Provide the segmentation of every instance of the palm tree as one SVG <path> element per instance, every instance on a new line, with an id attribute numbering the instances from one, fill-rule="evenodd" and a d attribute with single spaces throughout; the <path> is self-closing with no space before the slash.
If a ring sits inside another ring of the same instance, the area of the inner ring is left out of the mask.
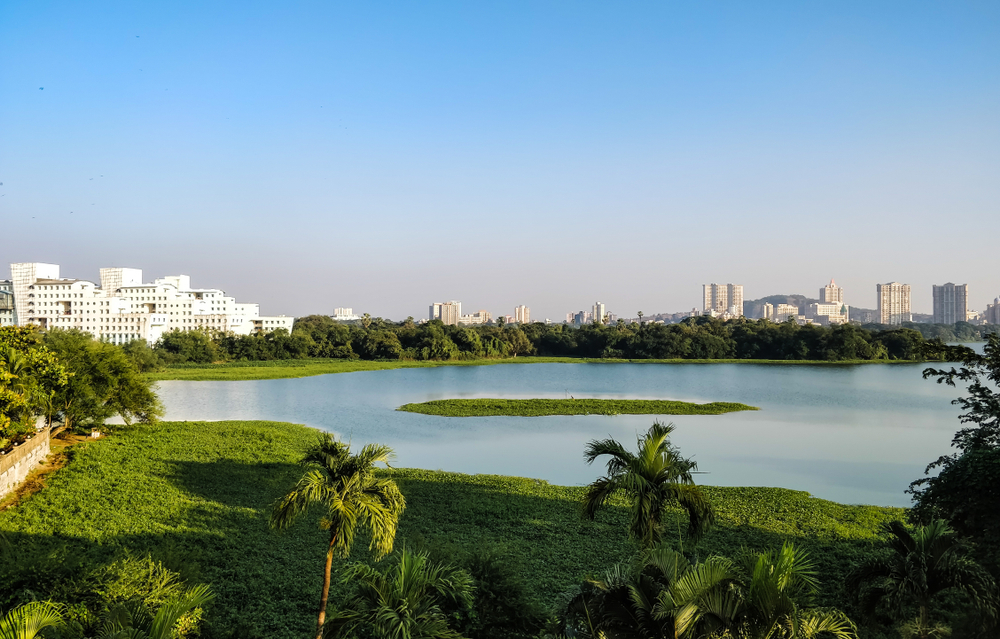
<path id="1" fill-rule="evenodd" d="M 0 639 L 35 639 L 44 628 L 61 626 L 63 621 L 60 606 L 47 602 L 32 602 L 18 606 L 0 618 Z"/>
<path id="2" fill-rule="evenodd" d="M 331 579 L 332 560 L 335 553 L 345 558 L 349 555 L 359 524 L 369 528 L 371 539 L 369 547 L 379 559 L 392 551 L 399 518 L 405 507 L 404 498 L 393 480 L 378 478 L 374 473 L 376 463 L 389 463 L 394 454 L 388 446 L 368 444 L 357 455 L 351 455 L 349 445 L 335 439 L 328 434 L 323 434 L 317 443 L 307 451 L 301 463 L 316 467 L 305 474 L 291 491 L 274 504 L 270 521 L 272 528 L 283 529 L 289 527 L 299 516 L 315 505 L 326 509 L 327 514 L 320 524 L 322 529 L 329 531 L 329 542 L 326 557 L 316 637 L 321 639 L 325 619 Z"/>
<path id="3" fill-rule="evenodd" d="M 747 554 L 737 564 L 741 574 L 740 587 L 718 601 L 724 602 L 718 607 L 701 606 L 702 619 L 711 619 L 719 628 L 711 637 L 736 636 L 747 639 L 808 639 L 816 637 L 832 637 L 838 639 L 852 639 L 856 637 L 855 625 L 842 613 L 836 610 L 812 608 L 819 585 L 814 565 L 806 552 L 797 549 L 787 541 L 778 553 L 770 552 Z"/>
<path id="4" fill-rule="evenodd" d="M 176 598 L 161 605 L 155 614 L 150 615 L 142 601 L 137 600 L 113 607 L 105 616 L 98 639 L 172 639 L 175 635 L 175 629 L 184 616 L 198 608 L 204 607 L 215 598 L 208 586 L 203 584 L 191 588 Z"/>
<path id="5" fill-rule="evenodd" d="M 700 537 L 714 521 L 714 512 L 703 494 L 694 483 L 692 476 L 698 465 L 692 460 L 683 458 L 669 440 L 674 425 L 654 422 L 646 434 L 637 439 L 638 453 L 634 455 L 613 439 L 591 441 L 587 444 L 585 455 L 586 463 L 592 463 L 599 457 L 606 455 L 610 457 L 607 463 L 607 475 L 591 483 L 584 497 L 584 516 L 592 520 L 600 508 L 616 493 L 623 492 L 631 503 L 630 536 L 647 549 L 660 544 L 663 532 L 663 517 L 668 506 L 674 502 L 687 511 L 689 518 L 688 536 L 694 539 Z"/>
<path id="6" fill-rule="evenodd" d="M 447 614 L 441 609 L 442 603 L 470 607 L 473 600 L 473 579 L 464 571 L 447 565 L 430 562 L 425 553 L 413 553 L 403 548 L 395 563 L 384 572 L 364 564 L 356 564 L 343 575 L 344 584 L 357 584 L 357 592 L 346 604 L 341 612 L 332 615 L 324 633 L 326 639 L 349 636 L 361 629 L 368 629 L 375 637 L 405 637 L 409 639 L 461 639 L 461 635 L 449 627 Z"/>
<path id="7" fill-rule="evenodd" d="M 590 580 L 566 610 L 568 625 L 577 636 L 588 638 L 623 639 L 631 637 L 721 639 L 736 637 L 743 639 L 808 639 L 824 637 L 851 639 L 856 637 L 854 626 L 840 611 L 809 608 L 817 589 L 814 570 L 807 556 L 786 543 L 779 553 L 753 553 L 736 562 L 723 557 L 712 557 L 701 563 L 691 564 L 683 554 L 663 546 L 643 554 L 635 567 L 616 566 L 601 580 Z"/>
<path id="8" fill-rule="evenodd" d="M 616 564 L 600 578 L 585 581 L 579 593 L 571 599 L 566 611 L 566 626 L 575 635 L 587 639 L 622 639 L 636 637 L 671 637 L 680 636 L 677 629 L 679 607 L 672 603 L 673 599 L 682 596 L 692 600 L 692 582 L 699 584 L 702 590 L 712 593 L 728 588 L 735 579 L 731 561 L 714 556 L 702 564 L 692 566 L 684 555 L 672 549 L 662 546 L 642 554 L 632 564 Z M 681 627 L 683 631 L 698 625 L 689 623 Z M 705 630 L 706 625 L 701 623 L 700 630 Z"/>
<path id="9" fill-rule="evenodd" d="M 864 611 L 872 612 L 881 601 L 900 619 L 913 604 L 917 607 L 917 618 L 908 625 L 913 635 L 925 639 L 934 636 L 938 629 L 929 617 L 930 605 L 939 594 L 948 590 L 956 590 L 966 594 L 980 613 L 990 620 L 995 619 L 997 608 L 996 586 L 988 573 L 965 555 L 965 546 L 944 520 L 937 520 L 909 531 L 900 521 L 884 524 L 884 531 L 889 534 L 888 545 L 891 552 L 887 555 L 870 560 L 855 570 L 849 580 L 849 585 L 856 588 L 864 584 L 870 586 L 861 598 Z"/>

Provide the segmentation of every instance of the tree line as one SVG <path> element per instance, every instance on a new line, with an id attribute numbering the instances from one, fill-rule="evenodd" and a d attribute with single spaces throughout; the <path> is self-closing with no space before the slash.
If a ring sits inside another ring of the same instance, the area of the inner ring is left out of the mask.
<path id="1" fill-rule="evenodd" d="M 582 326 L 536 323 L 512 325 L 451 326 L 436 320 L 417 325 L 411 318 L 398 323 L 376 318 L 353 324 L 339 323 L 326 316 L 313 315 L 297 319 L 291 333 L 281 329 L 268 334 L 238 335 L 195 331 L 167 333 L 152 347 L 139 340 L 123 347 L 143 370 L 175 364 L 319 358 L 378 360 L 465 360 L 510 358 L 527 355 L 584 358 L 640 359 L 745 359 L 829 361 L 920 360 L 940 361 L 962 358 L 966 349 L 947 345 L 939 338 L 927 338 L 915 329 L 900 327 L 866 328 L 851 324 L 828 327 L 745 319 L 723 321 L 709 317 L 689 318 L 677 324 L 641 323 L 592 324 Z"/>

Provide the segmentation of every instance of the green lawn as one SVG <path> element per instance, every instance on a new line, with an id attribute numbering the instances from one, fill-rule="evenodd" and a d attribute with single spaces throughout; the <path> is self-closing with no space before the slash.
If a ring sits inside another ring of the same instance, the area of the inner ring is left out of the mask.
<path id="1" fill-rule="evenodd" d="M 760 409 L 740 403 L 718 402 L 699 404 L 679 401 L 661 400 L 577 399 L 483 399 L 451 399 L 405 404 L 396 410 L 430 415 L 454 417 L 485 416 L 518 416 L 527 417 L 557 415 L 619 415 L 623 414 L 638 415 L 644 414 L 657 415 L 715 415 L 738 411 Z"/>
<path id="2" fill-rule="evenodd" d="M 402 360 L 380 361 L 323 359 L 282 360 L 251 362 L 233 362 L 210 364 L 186 364 L 170 366 L 164 370 L 146 374 L 152 380 L 231 381 L 295 378 L 327 374 L 406 368 L 449 366 L 475 366 L 505 364 L 555 363 L 648 364 L 745 364 L 838 366 L 864 364 L 905 364 L 914 362 L 899 360 L 856 360 L 832 362 L 825 361 L 724 359 L 713 360 L 675 359 L 658 360 L 644 359 L 635 360 L 556 357 L 519 357 L 511 359 L 453 360 L 447 361 L 410 361 Z"/>
<path id="3" fill-rule="evenodd" d="M 0 569 L 0 607 L 26 589 L 46 596 L 91 567 L 108 563 L 128 552 L 153 555 L 194 582 L 210 582 L 218 598 L 207 614 L 208 632 L 232 629 L 238 622 L 254 627 L 261 636 L 277 639 L 307 637 L 315 618 L 325 540 L 314 516 L 279 534 L 267 529 L 268 506 L 304 472 L 296 462 L 305 446 L 315 440 L 316 432 L 300 425 L 265 422 L 169 422 L 134 429 L 77 447 L 68 466 L 51 477 L 44 490 L 0 514 L 0 529 L 16 550 L 17 561 Z M 399 469 L 386 472 L 399 481 L 408 502 L 396 544 L 467 549 L 491 546 L 525 577 L 536 600 L 550 606 L 579 580 L 630 556 L 634 549 L 625 537 L 627 514 L 619 501 L 592 523 L 580 520 L 578 505 L 583 488 L 556 486 L 534 479 Z M 879 523 L 903 516 L 902 509 L 842 505 L 809 497 L 807 493 L 773 488 L 705 488 L 719 515 L 720 523 L 703 541 L 700 553 L 733 553 L 742 547 L 771 550 L 788 538 L 811 550 L 824 580 L 822 604 L 843 603 L 842 579 L 853 563 L 871 548 Z M 366 558 L 366 540 L 358 539 L 353 558 Z"/>

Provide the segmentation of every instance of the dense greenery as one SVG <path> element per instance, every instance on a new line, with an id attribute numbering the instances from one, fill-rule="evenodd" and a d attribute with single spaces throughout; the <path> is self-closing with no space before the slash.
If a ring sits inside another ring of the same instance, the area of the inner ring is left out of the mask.
<path id="1" fill-rule="evenodd" d="M 881 610 L 902 625 L 900 634 L 920 639 L 938 637 L 952 629 L 934 618 L 932 606 L 947 594 L 964 596 L 963 608 L 977 618 L 973 628 L 966 628 L 962 636 L 971 636 L 972 632 L 988 631 L 995 625 L 998 608 L 996 586 L 989 573 L 967 556 L 967 548 L 943 520 L 935 520 L 925 526 L 919 526 L 911 532 L 901 522 L 891 522 L 885 527 L 888 535 L 887 551 L 873 557 L 857 568 L 849 579 L 850 585 L 866 587 L 856 591 L 862 600 L 864 612 L 871 614 Z"/>
<path id="2" fill-rule="evenodd" d="M 484 416 L 522 416 L 526 417 L 556 415 L 636 415 L 640 414 L 659 415 L 715 415 L 738 411 L 760 409 L 740 403 L 716 402 L 704 404 L 666 400 L 558 399 L 449 399 L 406 404 L 396 410 L 431 415 L 457 417 Z"/>
<path id="3" fill-rule="evenodd" d="M 60 422 L 69 428 L 101 426 L 111 416 L 119 416 L 127 425 L 135 421 L 146 423 L 157 420 L 163 410 L 147 377 L 143 376 L 133 360 L 119 347 L 94 340 L 89 334 L 73 330 L 51 330 L 43 333 L 32 327 L 0 327 L 0 452 L 36 432 L 36 421 L 44 416 L 46 424 Z"/>
<path id="4" fill-rule="evenodd" d="M 206 611 L 202 637 L 301 638 L 314 629 L 316 603 L 328 534 L 317 526 L 318 513 L 280 534 L 269 529 L 270 506 L 302 477 L 302 453 L 315 442 L 316 432 L 301 426 L 260 422 L 160 423 L 125 429 L 113 437 L 78 445 L 69 466 L 50 477 L 47 488 L 16 507 L 0 513 L 0 529 L 16 550 L 0 566 L 0 610 L 37 598 L 74 603 L 66 587 L 130 555 L 151 556 L 192 583 L 210 583 L 217 600 Z M 408 505 L 400 520 L 397 545 L 442 549 L 482 584 L 498 564 L 477 560 L 486 552 L 511 571 L 504 578 L 536 605 L 552 610 L 559 605 L 560 593 L 634 554 L 636 548 L 625 536 L 630 516 L 625 499 L 613 497 L 592 523 L 579 517 L 584 488 L 555 486 L 533 479 L 395 469 L 381 472 L 399 484 Z M 789 539 L 813 555 L 822 582 L 818 604 L 844 606 L 849 599 L 841 584 L 851 567 L 867 557 L 884 522 L 902 517 L 901 509 L 839 505 L 785 489 L 701 487 L 716 512 L 717 524 L 699 543 L 699 553 L 736 556 L 743 547 L 757 551 L 773 550 Z M 502 618 L 505 604 L 495 589 L 488 608 L 476 612 Z M 687 518 L 680 510 L 669 510 L 667 527 L 674 528 Z M 350 592 L 337 580 L 330 601 L 342 601 Z M 368 562 L 368 551 L 359 543 L 350 558 Z M 340 562 L 333 569 L 342 577 Z"/>
<path id="5" fill-rule="evenodd" d="M 52 410 L 54 393 L 65 388 L 68 380 L 66 368 L 58 360 L 54 353 L 41 344 L 41 335 L 34 328 L 4 327 L 0 329 L 0 451 L 5 451 L 13 445 L 20 443 L 36 432 L 36 417 Z"/>
<path id="6" fill-rule="evenodd" d="M 812 607 L 820 583 L 809 555 L 786 542 L 777 552 L 742 552 L 736 560 L 714 555 L 703 562 L 691 561 L 689 557 L 668 547 L 661 546 L 650 550 L 628 564 L 619 564 L 606 571 L 603 577 L 587 580 L 566 608 L 561 620 L 569 636 L 590 639 L 638 637 L 679 637 L 703 639 L 856 639 L 856 628 L 843 612 Z"/>
<path id="7" fill-rule="evenodd" d="M 526 355 L 579 358 L 628 359 L 828 361 L 954 360 L 965 354 L 962 347 L 949 347 L 939 340 L 927 340 L 916 330 L 901 328 L 871 331 L 852 325 L 828 327 L 743 319 L 724 321 L 707 317 L 689 318 L 677 324 L 640 323 L 594 324 L 578 327 L 538 323 L 519 325 L 446 326 L 437 320 L 417 325 L 411 319 L 397 324 L 377 318 L 360 325 L 340 324 L 325 316 L 310 316 L 297 319 L 291 334 L 281 328 L 273 333 L 239 336 L 193 331 L 168 333 L 151 348 L 143 343 L 128 346 L 130 354 L 147 371 L 166 365 L 228 361 L 264 361 L 306 359 L 437 361 L 501 359 Z"/>

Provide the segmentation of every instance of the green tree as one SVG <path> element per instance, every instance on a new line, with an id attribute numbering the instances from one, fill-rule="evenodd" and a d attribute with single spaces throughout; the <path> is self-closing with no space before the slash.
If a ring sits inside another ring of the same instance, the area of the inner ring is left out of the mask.
<path id="1" fill-rule="evenodd" d="M 67 384 L 57 390 L 53 396 L 53 405 L 68 428 L 77 425 L 102 425 L 111 415 L 119 415 L 128 426 L 134 421 L 149 423 L 156 422 L 164 409 L 152 389 L 153 383 L 143 376 L 133 362 L 122 349 L 114 345 L 94 340 L 89 334 L 74 330 L 51 330 L 45 334 L 44 343 L 66 367 L 69 373 Z"/>
<path id="2" fill-rule="evenodd" d="M 67 384 L 67 372 L 54 353 L 41 344 L 41 334 L 33 327 L 2 327 L 0 331 L 0 451 L 22 441 L 35 432 L 35 417 L 45 413 L 54 393 Z"/>
<path id="3" fill-rule="evenodd" d="M 530 354 L 534 348 L 521 328 L 514 327 L 505 329 L 500 336 L 507 345 L 509 353 L 516 358 L 518 354 Z"/>
<path id="4" fill-rule="evenodd" d="M 48 602 L 32 602 L 18 606 L 0 618 L 0 639 L 35 639 L 45 628 L 53 628 L 61 626 L 63 620 L 61 611 L 59 606 Z"/>
<path id="5" fill-rule="evenodd" d="M 367 630 L 373 637 L 395 637 L 411 639 L 461 639 L 461 635 L 449 625 L 449 618 L 442 606 L 449 604 L 469 609 L 473 602 L 473 581 L 468 573 L 449 565 L 431 562 L 425 553 L 415 553 L 403 549 L 390 567 L 382 571 L 364 564 L 356 564 L 344 572 L 343 583 L 356 586 L 355 594 L 348 599 L 342 610 L 332 615 L 323 635 L 326 639 L 352 636 L 360 630 Z"/>
<path id="6" fill-rule="evenodd" d="M 633 454 L 613 439 L 588 442 L 584 456 L 589 465 L 599 457 L 608 456 L 606 476 L 598 479 L 589 486 L 585 494 L 583 513 L 586 518 L 593 519 L 598 511 L 612 495 L 620 492 L 625 494 L 630 503 L 631 515 L 629 536 L 644 547 L 651 548 L 659 544 L 663 536 L 663 518 L 668 506 L 678 504 L 687 512 L 689 518 L 688 535 L 694 541 L 708 529 L 715 519 L 714 512 L 706 497 L 694 483 L 693 473 L 697 468 L 696 462 L 681 456 L 678 450 L 670 443 L 669 438 L 675 427 L 655 422 L 646 433 L 637 438 L 638 452 Z"/>
<path id="7" fill-rule="evenodd" d="M 916 619 L 908 624 L 919 639 L 929 639 L 939 626 L 931 618 L 931 606 L 945 591 L 955 591 L 965 594 L 986 619 L 995 619 L 997 609 L 995 584 L 987 572 L 967 556 L 965 546 L 943 520 L 935 520 L 925 526 L 919 526 L 911 531 L 898 521 L 886 524 L 884 530 L 889 535 L 887 552 L 864 563 L 853 572 L 848 582 L 850 587 L 856 588 L 867 585 L 861 596 L 862 608 L 869 613 L 874 612 L 879 604 L 883 604 L 898 621 L 903 621 L 916 608 Z"/>
<path id="8" fill-rule="evenodd" d="M 388 446 L 368 444 L 357 454 L 351 455 L 349 445 L 335 439 L 328 434 L 323 434 L 317 443 L 306 452 L 302 463 L 312 467 L 299 481 L 296 487 L 274 504 L 270 520 L 272 528 L 283 529 L 289 527 L 299 516 L 314 506 L 326 509 L 326 515 L 321 521 L 321 528 L 329 532 L 329 540 L 324 569 L 322 590 L 318 616 L 317 639 L 321 639 L 325 620 L 331 579 L 333 555 L 348 556 L 359 526 L 365 526 L 370 533 L 370 549 L 379 559 L 392 551 L 399 518 L 405 507 L 405 500 L 394 481 L 375 476 L 375 465 L 381 463 L 388 464 L 394 454 Z"/>
<path id="9" fill-rule="evenodd" d="M 959 534 L 975 542 L 979 560 L 994 570 L 1000 569 L 1000 509 L 996 508 L 1000 500 L 1000 393 L 995 390 L 1000 380 L 1000 334 L 990 334 L 982 355 L 971 352 L 967 353 L 961 367 L 948 370 L 929 368 L 924 371 L 924 378 L 935 377 L 939 383 L 955 386 L 957 381 L 967 385 L 968 396 L 953 400 L 963 411 L 959 418 L 964 427 L 957 431 L 951 443 L 958 452 L 942 456 L 927 467 L 928 476 L 914 481 L 909 488 L 915 503 L 911 516 L 915 522 L 928 523 L 938 518 L 946 519 Z"/>

